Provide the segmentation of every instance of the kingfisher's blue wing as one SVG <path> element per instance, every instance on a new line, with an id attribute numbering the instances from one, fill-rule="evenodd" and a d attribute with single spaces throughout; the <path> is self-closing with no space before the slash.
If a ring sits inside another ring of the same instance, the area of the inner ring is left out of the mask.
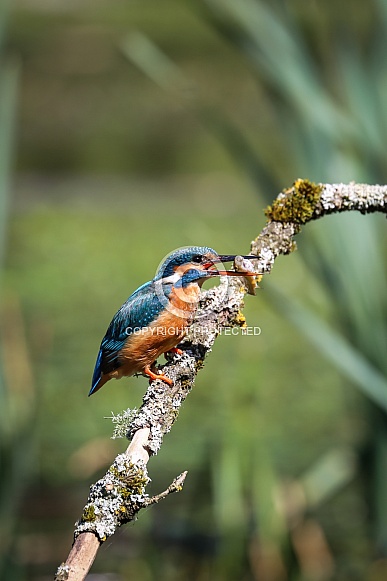
<path id="1" fill-rule="evenodd" d="M 149 325 L 155 320 L 164 308 L 162 297 L 158 296 L 154 281 L 150 281 L 138 288 L 119 309 L 113 318 L 103 339 L 102 340 L 93 375 L 92 382 L 92 386 L 89 395 L 98 389 L 98 385 L 102 374 L 106 374 L 120 367 L 119 355 L 127 339 L 133 332 Z M 164 288 L 164 292 L 170 290 Z"/>

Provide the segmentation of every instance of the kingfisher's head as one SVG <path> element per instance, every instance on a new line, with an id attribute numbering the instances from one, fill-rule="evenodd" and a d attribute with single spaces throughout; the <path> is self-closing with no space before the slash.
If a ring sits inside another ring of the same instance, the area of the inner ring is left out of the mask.
<path id="1" fill-rule="evenodd" d="M 232 276 L 240 276 L 240 274 L 234 271 L 218 270 L 216 264 L 233 261 L 236 255 L 219 255 L 214 249 L 207 247 L 192 246 L 175 250 L 162 262 L 156 273 L 154 280 L 165 283 L 178 284 L 185 286 L 191 283 L 196 283 L 201 284 L 208 278 L 221 275 Z M 250 274 L 254 276 L 255 272 Z"/>

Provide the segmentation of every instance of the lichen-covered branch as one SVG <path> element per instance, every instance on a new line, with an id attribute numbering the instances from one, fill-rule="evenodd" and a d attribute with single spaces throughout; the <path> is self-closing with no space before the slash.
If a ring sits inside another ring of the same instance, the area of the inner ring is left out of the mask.
<path id="1" fill-rule="evenodd" d="M 266 209 L 265 213 L 269 221 L 261 233 L 251 244 L 251 253 L 259 257 L 258 266 L 260 272 L 270 272 L 275 259 L 281 254 L 287 254 L 295 250 L 294 236 L 300 231 L 301 225 L 329 214 L 352 211 L 359 211 L 364 214 L 376 212 L 387 213 L 387 186 L 360 184 L 315 184 L 307 180 L 298 179 L 292 187 L 281 192 L 270 206 Z"/>
<path id="2" fill-rule="evenodd" d="M 173 385 L 169 386 L 160 380 L 153 381 L 144 396 L 141 408 L 135 413 L 126 413 L 121 416 L 128 419 L 128 423 L 119 427 L 121 434 L 124 430 L 131 442 L 125 453 L 118 456 L 103 478 L 91 487 L 90 494 L 81 519 L 76 525 L 74 545 L 66 562 L 58 569 L 56 580 L 80 581 L 86 576 L 100 544 L 115 532 L 119 526 L 134 519 L 140 509 L 160 500 L 170 493 L 181 489 L 186 473 L 177 478 L 167 490 L 151 499 L 146 493 L 146 486 L 149 481 L 147 465 L 150 456 L 158 453 L 165 434 L 169 432 L 178 415 L 182 404 L 193 387 L 195 378 L 221 329 L 225 327 L 244 325 L 245 320 L 241 312 L 246 291 L 252 293 L 251 281 L 243 279 L 243 261 L 235 265 L 242 278 L 222 280 L 220 285 L 204 293 L 195 321 L 188 335 L 180 346 L 184 354 L 173 356 L 162 369 L 162 373 L 173 379 Z M 292 187 L 280 193 L 266 212 L 268 223 L 257 238 L 251 244 L 251 259 L 257 274 L 269 273 L 277 257 L 281 254 L 288 254 L 296 248 L 294 238 L 303 224 L 331 213 L 356 210 L 363 213 L 378 212 L 387 213 L 387 186 L 371 186 L 363 184 L 314 184 L 306 180 L 297 180 Z"/>

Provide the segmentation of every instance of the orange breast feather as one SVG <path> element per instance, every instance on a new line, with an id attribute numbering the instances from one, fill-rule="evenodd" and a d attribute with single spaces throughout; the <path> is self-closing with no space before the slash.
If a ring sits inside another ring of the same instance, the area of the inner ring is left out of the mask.
<path id="1" fill-rule="evenodd" d="M 197 306 L 200 293 L 198 285 L 190 285 L 184 289 L 173 289 L 170 296 L 170 308 L 165 309 L 152 324 L 129 336 L 125 346 L 122 350 L 120 355 L 121 367 L 117 370 L 119 377 L 132 375 L 143 371 L 145 367 L 155 362 L 160 355 L 177 346 L 186 333 L 186 329 L 192 322 Z"/>

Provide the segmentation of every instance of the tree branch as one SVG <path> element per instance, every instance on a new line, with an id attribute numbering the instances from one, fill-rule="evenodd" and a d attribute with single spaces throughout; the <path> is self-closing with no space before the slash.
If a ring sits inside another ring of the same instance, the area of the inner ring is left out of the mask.
<path id="1" fill-rule="evenodd" d="M 148 481 L 147 464 L 150 456 L 156 454 L 160 448 L 165 434 L 169 432 L 179 413 L 180 408 L 193 386 L 195 378 L 221 329 L 227 327 L 244 325 L 245 319 L 241 312 L 246 291 L 252 292 L 251 283 L 243 278 L 244 265 L 241 261 L 235 265 L 241 273 L 241 278 L 221 280 L 221 284 L 203 294 L 195 321 L 181 345 L 184 354 L 172 357 L 161 371 L 173 380 L 173 386 L 168 386 L 160 380 L 152 381 L 144 397 L 142 406 L 127 427 L 127 437 L 131 442 L 126 451 L 118 456 L 103 478 L 91 487 L 89 497 L 81 518 L 76 525 L 74 536 L 75 540 L 67 561 L 58 568 L 55 580 L 81 581 L 85 578 L 101 543 L 114 533 L 119 526 L 135 519 L 140 509 L 157 502 L 172 492 L 181 490 L 187 472 L 177 477 L 166 491 L 150 499 L 145 491 Z M 291 253 L 295 248 L 294 236 L 300 231 L 301 225 L 328 214 L 356 210 L 363 213 L 380 212 L 387 213 L 387 186 L 371 186 L 364 184 L 314 184 L 306 180 L 297 180 L 292 187 L 279 194 L 274 202 L 265 210 L 269 221 L 260 234 L 251 244 L 252 261 L 257 274 L 269 273 L 278 255 Z"/>

